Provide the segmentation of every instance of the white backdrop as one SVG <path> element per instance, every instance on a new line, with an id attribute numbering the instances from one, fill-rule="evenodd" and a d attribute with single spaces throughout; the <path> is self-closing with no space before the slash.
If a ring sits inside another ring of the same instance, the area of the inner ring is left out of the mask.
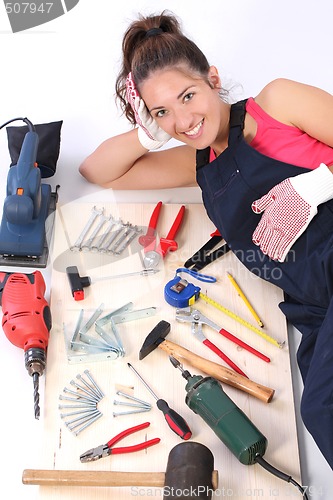
<path id="1" fill-rule="evenodd" d="M 78 173 L 78 165 L 103 139 L 128 129 L 128 124 L 120 114 L 114 102 L 114 86 L 119 67 L 122 34 L 138 12 L 146 14 L 159 12 L 167 8 L 176 14 L 182 20 L 185 33 L 197 43 L 208 57 L 210 63 L 217 66 L 223 79 L 241 86 L 239 98 L 256 95 L 266 83 L 277 77 L 285 77 L 318 86 L 333 93 L 332 36 L 333 5 L 331 0 L 228 0 L 189 1 L 133 0 L 114 2 L 108 0 L 80 0 L 79 4 L 65 15 L 51 22 L 27 31 L 12 34 L 2 1 L 0 5 L 0 61 L 1 67 L 0 104 L 0 124 L 16 116 L 26 116 L 34 123 L 63 120 L 61 151 L 56 175 L 48 181 L 53 185 L 60 183 L 60 200 L 64 202 L 97 191 L 97 187 L 89 185 Z M 11 346 L 1 335 L 0 347 L 5 363 L 1 377 L 2 397 L 2 452 L 0 456 L 2 475 L 0 493 L 8 490 L 24 499 L 35 498 L 35 488 L 20 485 L 21 472 L 26 465 L 25 455 L 38 452 L 37 439 L 41 422 L 34 422 L 31 409 L 32 395 L 24 366 L 23 354 Z M 304 484 L 313 484 L 324 489 L 311 499 L 325 500 L 333 497 L 329 493 L 332 473 L 302 428 L 300 434 L 303 456 Z M 6 131 L 0 130 L 0 202 L 4 193 L 9 163 Z M 164 196 L 164 201 L 181 202 L 185 190 L 169 190 Z M 195 188 L 187 191 L 187 199 L 200 200 L 199 191 Z M 156 200 L 155 193 L 147 193 L 147 201 Z M 28 392 L 22 395 L 23 380 Z M 131 192 L 131 200 L 136 202 L 136 194 Z"/>
<path id="2" fill-rule="evenodd" d="M 211 63 L 217 66 L 223 78 L 242 86 L 243 92 L 239 97 L 255 96 L 265 84 L 277 77 L 286 77 L 319 86 L 333 92 L 332 39 L 332 23 L 333 7 L 330 0 L 321 0 L 316 3 L 312 0 L 221 0 L 197 1 L 128 0 L 124 2 L 112 2 L 108 0 L 80 0 L 77 6 L 65 15 L 49 23 L 24 32 L 12 34 L 4 8 L 0 5 L 1 82 L 0 105 L 0 124 L 17 116 L 27 116 L 34 124 L 63 119 L 61 155 L 58 167 L 66 170 L 76 183 L 81 181 L 77 172 L 78 165 L 101 141 L 128 128 L 126 120 L 121 117 L 114 100 L 114 84 L 120 61 L 121 39 L 126 28 L 139 12 L 147 14 L 161 11 L 166 8 L 174 12 L 182 21 L 185 32 L 201 47 Z M 7 174 L 7 135 L 3 130 L 0 134 L 1 175 Z M 67 189 L 63 186 L 63 196 Z"/>

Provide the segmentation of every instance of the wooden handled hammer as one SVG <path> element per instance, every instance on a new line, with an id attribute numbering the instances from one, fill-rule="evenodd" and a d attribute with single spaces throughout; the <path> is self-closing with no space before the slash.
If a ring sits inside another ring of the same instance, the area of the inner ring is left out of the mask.
<path id="1" fill-rule="evenodd" d="M 239 374 L 234 371 L 223 366 L 201 357 L 181 346 L 165 339 L 170 331 L 170 324 L 162 319 L 147 336 L 141 348 L 139 355 L 139 359 L 141 360 L 158 347 L 181 362 L 184 360 L 190 365 L 215 378 L 220 381 L 243 391 L 267 403 L 271 401 L 275 391 L 272 389 L 259 384 Z"/>

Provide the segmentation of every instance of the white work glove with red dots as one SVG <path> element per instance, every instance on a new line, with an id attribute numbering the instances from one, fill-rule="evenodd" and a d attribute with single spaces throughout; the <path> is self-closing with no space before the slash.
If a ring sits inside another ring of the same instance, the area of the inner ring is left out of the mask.
<path id="1" fill-rule="evenodd" d="M 274 187 L 265 195 L 252 203 L 252 210 L 258 214 L 262 213 L 261 219 L 252 236 L 253 243 L 259 246 L 263 253 L 267 255 L 272 259 L 280 262 L 284 261 L 290 248 L 306 229 L 313 218 L 317 213 L 317 206 L 333 198 L 333 175 L 325 164 L 321 163 L 317 169 L 286 179 Z"/>
<path id="2" fill-rule="evenodd" d="M 140 96 L 138 91 L 132 78 L 132 74 L 130 72 L 126 80 L 126 97 L 134 112 L 136 122 L 139 126 L 138 131 L 138 137 L 140 142 L 145 149 L 150 150 L 158 149 L 171 139 L 171 136 L 160 128 L 149 112 L 143 100 Z"/>

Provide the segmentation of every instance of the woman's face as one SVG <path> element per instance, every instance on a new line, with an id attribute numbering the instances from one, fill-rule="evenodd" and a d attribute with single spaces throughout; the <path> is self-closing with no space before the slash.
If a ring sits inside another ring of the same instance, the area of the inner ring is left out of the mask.
<path id="1" fill-rule="evenodd" d="M 160 127 L 174 138 L 194 148 L 199 149 L 214 145 L 220 139 L 224 140 L 227 132 L 229 114 L 224 112 L 226 106 L 219 96 L 220 80 L 216 68 L 211 67 L 208 76 L 208 81 L 196 76 L 191 76 L 189 72 L 178 68 L 155 71 L 140 87 L 140 93 L 151 115 Z"/>

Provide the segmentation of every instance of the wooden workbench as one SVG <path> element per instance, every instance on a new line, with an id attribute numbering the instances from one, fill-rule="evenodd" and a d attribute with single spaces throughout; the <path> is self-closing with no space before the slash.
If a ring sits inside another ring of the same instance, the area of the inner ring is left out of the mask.
<path id="1" fill-rule="evenodd" d="M 277 497 L 284 498 L 297 494 L 296 488 L 271 475 L 258 465 L 246 466 L 241 464 L 198 416 L 185 405 L 185 381 L 169 361 L 167 355 L 159 348 L 139 362 L 138 353 L 145 338 L 158 322 L 163 319 L 171 323 L 169 339 L 217 363 L 223 363 L 216 355 L 191 336 L 190 325 L 175 322 L 175 309 L 164 301 L 164 285 L 173 278 L 178 267 L 208 240 L 214 228 L 200 204 L 187 205 L 183 224 L 176 238 L 179 246 L 176 252 L 168 254 L 160 266 L 157 274 L 148 277 L 136 276 L 99 281 L 85 289 L 85 299 L 79 302 L 73 301 L 65 271 L 67 266 L 77 264 L 80 274 L 94 278 L 138 271 L 142 269 L 142 249 L 135 240 L 127 251 L 118 256 L 102 256 L 98 253 L 86 252 L 72 252 L 69 248 L 75 241 L 89 217 L 93 204 L 78 201 L 58 208 L 55 223 L 51 296 L 53 323 L 48 350 L 45 390 L 45 400 L 41 405 L 44 412 L 44 438 L 45 446 L 40 468 L 51 469 L 134 471 L 165 471 L 168 456 L 171 449 L 181 441 L 167 426 L 151 395 L 127 366 L 127 361 L 133 365 L 159 396 L 163 398 L 187 420 L 193 432 L 192 440 L 203 443 L 212 451 L 219 474 L 219 489 L 215 496 L 248 499 Z M 224 390 L 269 440 L 265 459 L 301 483 L 288 345 L 280 349 L 215 308 L 200 299 L 195 305 L 213 320 L 271 358 L 271 362 L 267 363 L 238 347 L 209 328 L 204 326 L 204 334 L 229 356 L 252 380 L 276 390 L 271 403 L 265 403 L 243 392 L 224 384 Z M 236 278 L 264 323 L 264 331 L 272 337 L 287 342 L 286 320 L 277 305 L 284 298 L 280 290 L 250 274 L 230 252 L 225 256 L 204 269 L 205 273 L 215 276 L 218 281 L 211 284 L 195 282 L 205 294 L 254 325 L 255 321 L 227 278 L 228 271 Z M 87 356 L 72 357 L 68 355 L 68 342 L 75 328 L 79 312 L 83 308 L 86 319 L 103 302 L 105 314 L 122 306 L 131 301 L 136 309 L 156 306 L 156 315 L 118 325 L 126 355 L 115 360 L 97 359 Z M 60 417 L 59 396 L 77 374 L 81 374 L 87 367 L 106 395 L 98 405 L 104 416 L 76 437 L 70 432 Z M 160 436 L 161 442 L 145 451 L 109 457 L 83 465 L 79 459 L 80 454 L 90 448 L 106 442 L 120 431 L 146 421 L 152 422 L 149 428 L 126 439 L 122 445 L 132 444 Z M 126 499 L 138 496 L 162 497 L 154 488 L 138 488 L 133 484 L 133 488 L 39 487 L 40 499 L 84 500 L 113 498 Z M 153 409 L 147 413 L 114 417 L 112 412 L 120 410 L 113 402 L 118 384 L 134 388 L 133 395 L 152 403 Z M 146 229 L 154 204 L 104 204 L 104 212 Z M 162 209 L 158 227 L 160 237 L 166 235 L 179 209 L 179 205 L 165 204 Z M 184 366 L 193 373 L 199 373 L 188 366 Z M 189 281 L 193 281 L 189 275 L 183 275 Z"/>

